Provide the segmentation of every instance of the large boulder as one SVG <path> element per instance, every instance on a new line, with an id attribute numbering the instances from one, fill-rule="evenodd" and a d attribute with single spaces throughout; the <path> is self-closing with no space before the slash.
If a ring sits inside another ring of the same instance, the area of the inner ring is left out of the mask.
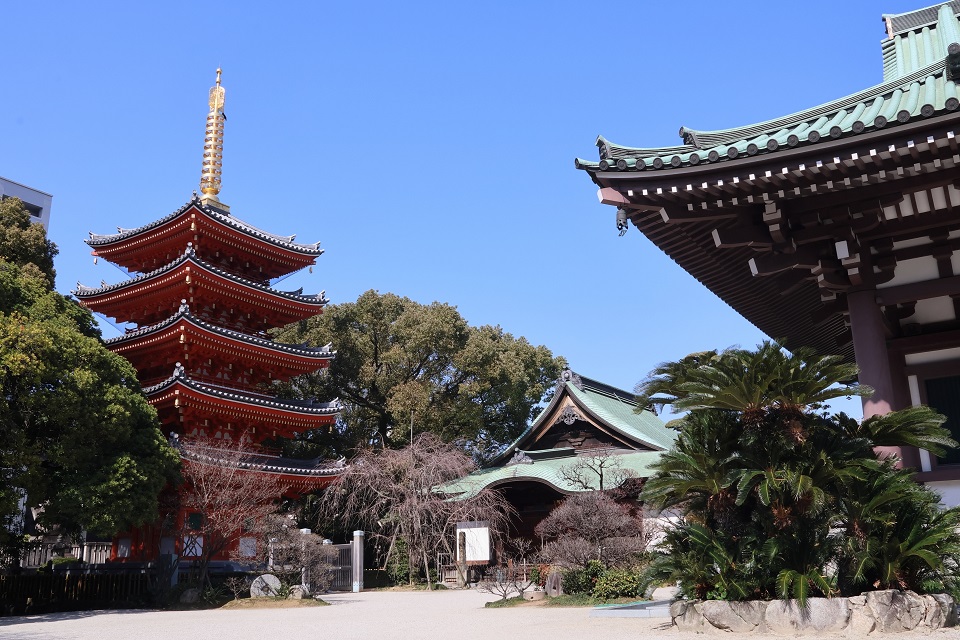
<path id="1" fill-rule="evenodd" d="M 179 602 L 182 604 L 196 604 L 200 600 L 201 594 L 201 590 L 198 588 L 188 588 L 183 591 L 179 598 Z"/>
<path id="2" fill-rule="evenodd" d="M 713 629 L 707 622 L 701 611 L 703 602 L 694 600 L 694 601 L 677 600 L 670 605 L 670 613 L 673 623 L 682 631 L 688 631 L 701 632 Z"/>
<path id="3" fill-rule="evenodd" d="M 753 631 L 762 623 L 767 603 L 762 601 L 752 601 L 738 602 L 710 600 L 703 602 L 700 610 L 707 623 L 717 629 L 739 633 Z"/>
<path id="4" fill-rule="evenodd" d="M 851 612 L 847 598 L 808 598 L 805 607 L 801 608 L 796 600 L 781 600 L 769 602 L 765 612 L 764 621 L 771 633 L 786 635 L 798 633 L 834 633 L 843 631 L 848 625 Z"/>
<path id="5" fill-rule="evenodd" d="M 951 597 L 945 594 L 934 594 L 922 596 L 926 605 L 926 611 L 923 624 L 931 629 L 936 629 L 955 626 L 957 623 L 957 609 L 956 605 Z"/>
<path id="6" fill-rule="evenodd" d="M 795 600 L 781 601 L 749 601 L 745 602 L 676 600 L 670 605 L 670 614 L 674 624 L 680 631 L 749 633 L 753 631 L 786 636 L 842 633 L 851 638 L 861 638 L 873 632 L 892 633 L 915 630 L 930 631 L 958 624 L 956 606 L 952 598 L 946 594 L 919 595 L 911 591 L 889 590 L 864 593 L 856 597 L 809 598 L 802 609 Z"/>
<path id="7" fill-rule="evenodd" d="M 922 597 L 911 591 L 884 590 L 866 592 L 866 608 L 869 609 L 876 621 L 878 632 L 896 632 L 909 631 L 917 628 L 924 620 L 926 612 L 926 603 Z"/>
<path id="8" fill-rule="evenodd" d="M 305 587 L 298 585 L 291 587 L 288 592 L 287 599 L 294 600 L 300 600 L 309 597 L 309 593 Z"/>

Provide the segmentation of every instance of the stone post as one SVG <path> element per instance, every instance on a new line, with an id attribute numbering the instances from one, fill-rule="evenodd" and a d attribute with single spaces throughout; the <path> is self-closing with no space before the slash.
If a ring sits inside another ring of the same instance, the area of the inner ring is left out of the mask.
<path id="1" fill-rule="evenodd" d="M 458 533 L 457 549 L 458 549 L 456 561 L 457 569 L 457 586 L 461 588 L 465 587 L 467 583 L 466 533 L 462 531 Z"/>
<path id="2" fill-rule="evenodd" d="M 363 590 L 364 560 L 364 531 L 360 530 L 353 531 L 353 538 L 351 552 L 352 582 L 352 591 L 356 593 Z"/>

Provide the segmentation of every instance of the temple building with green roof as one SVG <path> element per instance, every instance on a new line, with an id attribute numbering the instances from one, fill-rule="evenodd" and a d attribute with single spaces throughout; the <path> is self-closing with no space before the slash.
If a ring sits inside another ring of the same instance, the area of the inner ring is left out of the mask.
<path id="1" fill-rule="evenodd" d="M 645 478 L 651 474 L 651 465 L 658 460 L 662 452 L 672 447 L 676 432 L 669 428 L 650 410 L 639 407 L 634 394 L 579 375 L 567 369 L 562 374 L 551 402 L 516 440 L 483 468 L 457 481 L 444 486 L 443 491 L 455 497 L 466 498 L 488 488 L 501 491 L 518 512 L 511 535 L 534 538 L 533 529 L 561 499 L 574 493 L 602 488 L 599 474 L 588 471 L 575 480 L 573 470 L 579 460 L 590 459 L 602 461 L 607 479 L 604 489 L 614 488 L 611 484 L 627 478 Z"/>
<path id="2" fill-rule="evenodd" d="M 631 224 L 700 282 L 770 337 L 786 339 L 787 348 L 810 347 L 823 354 L 840 354 L 860 367 L 859 382 L 876 390 L 864 403 L 865 417 L 925 403 L 948 416 L 947 425 L 960 440 L 960 153 L 957 136 L 960 118 L 960 1 L 955 0 L 901 14 L 882 15 L 883 35 L 876 71 L 863 77 L 865 90 L 764 122 L 715 131 L 680 127 L 681 145 L 663 147 L 626 146 L 598 137 L 599 160 L 576 159 L 576 165 L 599 187 L 598 200 L 616 208 L 616 225 L 622 235 Z M 939 459 L 913 447 L 881 451 L 899 456 L 902 465 L 918 469 L 917 479 L 938 489 L 948 505 L 960 504 L 960 450 Z"/>

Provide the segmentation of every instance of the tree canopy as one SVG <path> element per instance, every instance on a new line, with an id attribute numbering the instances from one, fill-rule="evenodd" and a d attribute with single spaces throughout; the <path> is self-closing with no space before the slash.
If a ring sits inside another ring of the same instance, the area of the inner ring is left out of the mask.
<path id="1" fill-rule="evenodd" d="M 516 338 L 498 326 L 471 327 L 452 305 L 435 302 L 427 306 L 391 293 L 381 294 L 372 290 L 362 294 L 356 302 L 328 306 L 322 315 L 285 328 L 276 335 L 278 341 L 316 345 L 333 344 L 337 354 L 327 372 L 297 379 L 288 392 L 325 399 L 339 398 L 346 405 L 339 426 L 331 433 L 317 433 L 310 436 L 317 452 L 326 455 L 344 455 L 359 447 L 371 445 L 393 448 L 409 444 L 411 420 L 416 432 L 431 432 L 448 442 L 459 442 L 481 460 L 519 436 L 552 389 L 565 363 L 545 347 L 531 345 L 524 337 Z"/>
<path id="2" fill-rule="evenodd" d="M 42 225 L 29 223 L 29 215 L 16 198 L 0 202 L 0 218 L 4 227 L 0 237 L 0 475 L 0 519 L 13 526 L 19 517 L 19 503 L 25 492 L 30 504 L 44 506 L 39 524 L 59 526 L 63 532 L 74 533 L 85 530 L 105 535 L 156 518 L 157 497 L 164 484 L 175 477 L 178 458 L 160 433 L 156 413 L 144 397 L 132 365 L 103 346 L 91 313 L 53 290 L 55 244 L 47 241 Z M 19 541 L 16 529 L 0 526 L 0 543 L 9 548 Z"/>

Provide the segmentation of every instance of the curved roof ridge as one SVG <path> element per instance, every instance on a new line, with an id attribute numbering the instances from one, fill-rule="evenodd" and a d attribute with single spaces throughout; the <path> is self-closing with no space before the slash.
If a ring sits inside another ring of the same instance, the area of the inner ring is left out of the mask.
<path id="1" fill-rule="evenodd" d="M 577 169 L 591 171 L 633 171 L 671 169 L 707 163 L 713 164 L 745 156 L 766 155 L 784 149 L 872 132 L 887 126 L 897 126 L 919 119 L 955 112 L 960 106 L 960 92 L 955 81 L 947 78 L 945 58 L 911 74 L 823 105 L 787 116 L 735 129 L 706 132 L 683 129 L 689 140 L 695 137 L 704 150 L 696 149 L 691 145 L 677 146 L 670 150 L 662 148 L 652 150 L 658 155 L 651 155 L 651 150 L 612 144 L 602 137 L 598 138 L 600 149 L 600 162 L 593 162 L 577 158 L 574 163 Z"/>
<path id="2" fill-rule="evenodd" d="M 142 282 L 171 271 L 185 262 L 189 261 L 212 273 L 225 277 L 235 282 L 282 297 L 303 302 L 312 302 L 324 305 L 330 301 L 325 297 L 325 291 L 312 295 L 300 295 L 281 291 L 241 277 L 210 264 L 204 261 L 197 256 L 193 248 L 192 243 L 188 243 L 186 251 L 168 264 L 149 272 L 139 274 L 133 278 L 110 285 L 102 283 L 101 287 L 89 287 L 78 282 L 75 289 L 72 293 L 78 297 L 82 295 L 90 296 L 105 293 L 123 288 L 137 282 Z"/>
<path id="3" fill-rule="evenodd" d="M 911 85 L 945 70 L 945 60 L 939 60 L 908 75 L 885 82 L 835 100 L 787 115 L 756 123 L 728 129 L 714 130 L 698 130 L 682 127 L 680 131 L 683 137 L 693 136 L 701 142 L 700 150 L 721 144 L 730 144 L 765 133 L 771 134 L 802 121 L 810 121 L 838 111 L 855 107 L 860 103 L 897 90 L 907 88 Z M 613 145 L 625 150 L 629 148 L 619 145 Z M 679 146 L 672 149 L 683 148 Z"/>
<path id="4" fill-rule="evenodd" d="M 284 236 L 270 233 L 232 216 L 202 203 L 195 194 L 192 199 L 172 213 L 139 227 L 127 229 L 118 227 L 118 234 L 96 234 L 89 231 L 89 237 L 85 242 L 91 246 L 107 244 L 134 236 L 157 227 L 183 214 L 193 206 L 216 221 L 251 235 L 256 236 L 289 249 L 308 254 L 321 255 L 320 242 L 309 244 L 298 243 L 294 242 L 296 235 Z"/>
<path id="5" fill-rule="evenodd" d="M 149 395 L 163 390 L 178 383 L 201 393 L 248 404 L 301 413 L 324 415 L 334 415 L 342 411 L 342 404 L 339 399 L 328 402 L 317 402 L 313 400 L 298 401 L 294 400 L 261 397 L 245 393 L 239 390 L 230 391 L 201 383 L 191 378 L 181 363 L 177 363 L 171 376 L 156 384 L 143 388 L 144 395 Z"/>
<path id="6" fill-rule="evenodd" d="M 192 314 L 187 304 L 183 301 L 177 312 L 168 318 L 157 323 L 137 328 L 122 335 L 113 337 L 105 340 L 106 345 L 123 342 L 162 329 L 175 323 L 182 318 L 198 326 L 223 336 L 233 338 L 271 348 L 301 355 L 331 358 L 336 356 L 336 351 L 331 349 L 332 343 L 319 347 L 310 347 L 305 344 L 299 345 L 278 342 L 227 328 L 208 322 Z"/>

